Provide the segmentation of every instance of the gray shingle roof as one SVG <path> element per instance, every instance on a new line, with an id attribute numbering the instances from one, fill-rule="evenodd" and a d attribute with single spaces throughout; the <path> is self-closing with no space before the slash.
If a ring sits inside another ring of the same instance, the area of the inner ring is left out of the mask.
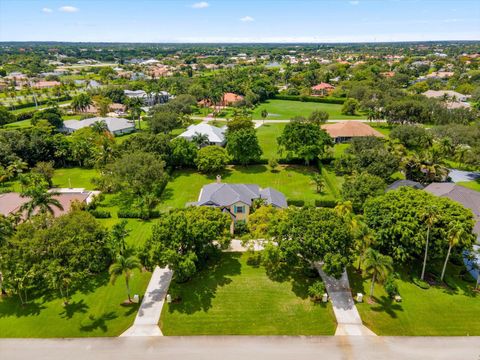
<path id="1" fill-rule="evenodd" d="M 229 206 L 237 202 L 241 202 L 249 206 L 251 206 L 253 200 L 260 198 L 265 199 L 268 204 L 279 207 L 286 207 L 287 205 L 286 199 L 282 193 L 272 188 L 260 189 L 258 185 L 254 184 L 239 184 L 213 183 L 204 186 L 201 190 L 197 204 L 200 205 L 204 205 L 224 207 Z"/>
<path id="2" fill-rule="evenodd" d="M 129 129 L 133 129 L 136 127 L 132 121 L 123 118 L 103 117 L 93 117 L 95 118 L 90 118 L 82 120 L 76 121 L 78 120 L 68 120 L 64 121 L 64 128 L 66 128 L 74 131 L 85 127 L 92 126 L 96 122 L 105 122 L 109 131 L 113 133 L 119 131 Z"/>
<path id="3" fill-rule="evenodd" d="M 405 186 L 410 187 L 416 189 L 424 189 L 424 186 L 421 184 L 417 182 L 409 180 L 397 180 L 388 186 L 386 190 L 387 191 L 398 189 L 400 187 Z"/>

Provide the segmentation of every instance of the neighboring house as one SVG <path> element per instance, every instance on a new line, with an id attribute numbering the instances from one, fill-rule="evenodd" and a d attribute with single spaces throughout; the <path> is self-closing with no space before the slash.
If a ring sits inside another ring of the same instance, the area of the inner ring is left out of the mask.
<path id="1" fill-rule="evenodd" d="M 320 127 L 324 130 L 334 139 L 335 143 L 347 142 L 348 141 L 355 137 L 368 137 L 366 136 L 384 137 L 384 135 L 378 131 L 374 129 L 367 124 L 361 122 L 353 121 L 344 121 L 338 123 L 321 125 L 323 126 Z"/>
<path id="2" fill-rule="evenodd" d="M 197 135 L 206 135 L 208 138 L 209 145 L 213 145 L 224 146 L 226 142 L 225 131 L 226 133 L 226 127 L 219 128 L 205 123 L 201 123 L 196 125 L 190 125 L 185 132 L 184 132 L 178 136 L 182 137 L 190 141 Z"/>
<path id="3" fill-rule="evenodd" d="M 125 94 L 127 98 L 139 98 L 143 101 L 146 106 L 151 106 L 168 102 L 171 96 L 167 91 L 161 91 L 157 93 L 147 93 L 143 90 L 134 90 L 136 91 L 128 90 L 124 90 L 124 94 Z"/>
<path id="4" fill-rule="evenodd" d="M 115 135 L 119 135 L 129 133 L 135 131 L 135 125 L 133 121 L 122 118 L 104 117 L 96 117 L 92 118 L 76 121 L 78 120 L 66 120 L 61 131 L 68 133 L 72 133 L 82 128 L 91 126 L 97 122 L 105 122 L 107 126 L 109 132 Z"/>
<path id="5" fill-rule="evenodd" d="M 247 222 L 252 204 L 255 199 L 263 199 L 266 204 L 279 208 L 285 208 L 288 206 L 285 196 L 280 192 L 272 188 L 261 189 L 257 184 L 229 184 L 221 182 L 221 177 L 217 175 L 217 182 L 206 185 L 201 189 L 197 202 L 189 205 L 206 206 L 218 207 L 231 216 L 232 220 L 232 225 L 231 230 L 233 231 L 235 223 L 242 222 Z"/>
<path id="6" fill-rule="evenodd" d="M 433 183 L 426 186 L 424 190 L 434 195 L 442 197 L 446 197 L 457 202 L 461 204 L 466 208 L 470 209 L 474 215 L 474 219 L 476 223 L 474 229 L 474 233 L 476 233 L 478 242 L 480 245 L 480 192 L 457 185 L 454 183 Z"/>
<path id="7" fill-rule="evenodd" d="M 313 94 L 316 95 L 325 96 L 331 93 L 335 88 L 333 85 L 326 83 L 322 82 L 312 87 L 311 88 Z"/>
<path id="8" fill-rule="evenodd" d="M 51 88 L 56 87 L 61 85 L 62 84 L 58 81 L 40 81 L 33 84 L 32 83 L 32 88 L 38 89 Z"/>
<path id="9" fill-rule="evenodd" d="M 58 200 L 64 209 L 62 210 L 52 205 L 54 212 L 53 216 L 57 217 L 70 211 L 72 202 L 76 201 L 87 204 L 91 202 L 94 196 L 98 195 L 98 192 L 87 191 L 81 188 L 68 188 L 64 189 L 54 189 L 50 190 L 60 193 L 53 197 Z M 10 192 L 8 193 L 0 194 L 0 214 L 6 216 L 18 212 L 23 204 L 27 203 L 31 199 L 27 197 L 21 197 L 19 193 Z"/>
<path id="10" fill-rule="evenodd" d="M 399 188 L 404 186 L 409 187 L 416 189 L 420 189 L 418 190 L 424 189 L 424 187 L 421 183 L 409 180 L 397 180 L 388 186 L 386 189 L 387 193 L 389 191 L 395 190 Z"/>
<path id="11" fill-rule="evenodd" d="M 244 97 L 240 95 L 232 93 L 225 93 L 222 98 L 222 106 L 228 106 L 232 105 L 236 103 L 244 100 Z"/>
<path id="12" fill-rule="evenodd" d="M 467 101 L 467 96 L 457 92 L 450 90 L 429 90 L 421 94 L 429 98 L 445 99 L 463 102 Z"/>

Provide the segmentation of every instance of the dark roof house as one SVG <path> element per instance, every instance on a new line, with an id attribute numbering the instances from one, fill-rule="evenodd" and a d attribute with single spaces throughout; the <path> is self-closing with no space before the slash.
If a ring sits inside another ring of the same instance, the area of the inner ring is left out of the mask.
<path id="1" fill-rule="evenodd" d="M 421 183 L 409 180 L 398 180 L 390 184 L 386 189 L 386 191 L 396 190 L 397 189 L 404 186 L 410 187 L 416 189 L 420 189 L 418 190 L 424 189 L 424 187 Z"/>

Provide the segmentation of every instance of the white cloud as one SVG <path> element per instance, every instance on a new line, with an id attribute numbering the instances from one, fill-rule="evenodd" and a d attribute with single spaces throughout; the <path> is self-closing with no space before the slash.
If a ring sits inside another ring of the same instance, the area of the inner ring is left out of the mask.
<path id="1" fill-rule="evenodd" d="M 361 2 L 357 0 L 353 0 L 348 2 L 352 5 L 357 5 Z"/>
<path id="2" fill-rule="evenodd" d="M 192 8 L 199 9 L 201 9 L 209 7 L 211 5 L 207 2 L 203 1 L 202 2 L 194 3 L 192 6 Z"/>
<path id="3" fill-rule="evenodd" d="M 71 13 L 78 12 L 79 10 L 79 9 L 73 6 L 63 6 L 59 8 L 59 11 L 64 12 Z"/>
<path id="4" fill-rule="evenodd" d="M 44 7 L 43 9 L 42 7 L 42 12 L 47 13 L 51 13 L 54 11 L 50 8 Z"/>
<path id="5" fill-rule="evenodd" d="M 240 17 L 240 21 L 245 22 L 253 22 L 254 20 L 254 18 L 250 16 L 245 16 L 241 18 Z"/>

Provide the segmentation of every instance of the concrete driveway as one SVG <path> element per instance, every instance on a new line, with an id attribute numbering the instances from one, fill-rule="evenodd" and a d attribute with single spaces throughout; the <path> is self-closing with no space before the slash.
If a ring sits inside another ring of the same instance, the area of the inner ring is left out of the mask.
<path id="1" fill-rule="evenodd" d="M 385 337 L 363 336 L 307 337 L 239 337 L 131 337 L 109 338 L 61 339 L 0 339 L 0 358 L 8 360 L 66 360 L 98 360 L 132 360 L 136 359 L 197 360 L 231 360 L 246 359 L 250 360 L 323 359 L 333 360 L 337 359 L 394 360 L 399 359 L 478 360 L 480 353 L 480 337 Z"/>

